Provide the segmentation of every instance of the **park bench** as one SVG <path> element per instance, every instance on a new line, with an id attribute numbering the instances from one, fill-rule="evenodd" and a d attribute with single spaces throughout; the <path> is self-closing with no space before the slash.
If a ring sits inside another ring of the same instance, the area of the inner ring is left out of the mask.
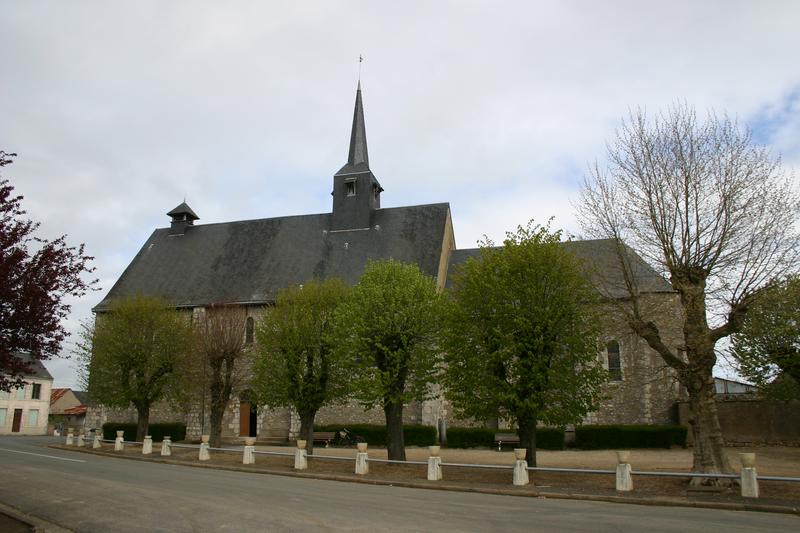
<path id="1" fill-rule="evenodd" d="M 321 442 L 325 444 L 325 447 L 328 447 L 330 443 L 335 437 L 335 432 L 318 432 L 314 431 L 312 439 L 314 443 Z"/>
<path id="2" fill-rule="evenodd" d="M 494 439 L 498 446 L 498 451 L 502 451 L 502 444 L 519 444 L 520 442 L 519 438 L 516 434 L 510 433 L 497 433 L 494 435 Z"/>

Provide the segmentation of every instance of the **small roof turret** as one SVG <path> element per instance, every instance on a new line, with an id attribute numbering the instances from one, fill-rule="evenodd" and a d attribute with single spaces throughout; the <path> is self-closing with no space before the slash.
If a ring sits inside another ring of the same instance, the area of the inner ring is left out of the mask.
<path id="1" fill-rule="evenodd" d="M 199 219 L 196 213 L 184 201 L 166 214 L 171 217 L 170 235 L 184 235 L 187 227 L 192 226 L 194 221 Z"/>

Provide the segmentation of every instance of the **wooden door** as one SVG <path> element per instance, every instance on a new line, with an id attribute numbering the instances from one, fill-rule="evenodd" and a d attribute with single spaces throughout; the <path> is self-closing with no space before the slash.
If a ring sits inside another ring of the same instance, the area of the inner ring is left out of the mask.
<path id="1" fill-rule="evenodd" d="M 14 412 L 13 419 L 12 432 L 19 432 L 21 427 L 21 422 L 23 409 L 15 409 Z"/>
<path id="2" fill-rule="evenodd" d="M 250 402 L 240 402 L 240 436 L 250 436 Z"/>

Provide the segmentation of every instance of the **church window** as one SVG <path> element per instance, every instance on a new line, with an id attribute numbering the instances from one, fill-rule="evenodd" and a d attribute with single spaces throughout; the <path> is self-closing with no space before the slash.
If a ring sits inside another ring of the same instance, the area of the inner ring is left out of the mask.
<path id="1" fill-rule="evenodd" d="M 355 178 L 353 178 L 345 181 L 345 186 L 346 196 L 355 196 L 356 194 L 356 182 Z"/>
<path id="2" fill-rule="evenodd" d="M 611 341 L 606 346 L 607 350 L 608 368 L 611 381 L 622 381 L 620 350 L 620 344 L 616 341 Z"/>
<path id="3" fill-rule="evenodd" d="M 245 342 L 248 345 L 252 344 L 254 340 L 254 321 L 252 317 L 247 317 L 246 321 Z"/>

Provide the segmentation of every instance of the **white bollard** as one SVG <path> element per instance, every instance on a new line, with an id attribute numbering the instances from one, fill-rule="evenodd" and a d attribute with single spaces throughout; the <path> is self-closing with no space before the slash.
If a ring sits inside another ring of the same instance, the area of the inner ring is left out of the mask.
<path id="1" fill-rule="evenodd" d="M 630 451 L 616 451 L 618 462 L 616 470 L 616 491 L 632 491 L 633 487 L 632 474 L 631 476 L 632 469 L 630 463 Z"/>
<path id="2" fill-rule="evenodd" d="M 749 498 L 759 498 L 759 488 L 756 469 L 755 466 L 755 453 L 739 453 L 740 459 L 742 463 L 740 485 L 741 483 L 741 496 Z"/>
<path id="3" fill-rule="evenodd" d="M 355 473 L 359 475 L 365 475 L 369 473 L 368 458 L 367 447 L 367 443 L 357 443 L 358 452 L 356 456 Z"/>
<path id="4" fill-rule="evenodd" d="M 152 454 L 152 436 L 148 435 L 143 438 L 144 439 L 142 447 L 142 454 L 145 455 Z"/>
<path id="5" fill-rule="evenodd" d="M 114 451 L 123 451 L 124 449 L 124 442 L 123 438 L 124 432 L 123 430 L 119 430 L 117 431 L 116 432 L 116 436 L 115 440 Z"/>
<path id="6" fill-rule="evenodd" d="M 82 432 L 78 434 L 76 446 L 81 447 L 85 447 L 85 437 L 83 433 Z"/>
<path id="7" fill-rule="evenodd" d="M 525 461 L 527 449 L 523 448 L 515 448 L 514 451 L 516 459 L 513 474 L 513 485 L 518 486 L 523 486 L 529 484 L 529 477 L 527 467 L 527 462 Z"/>
<path id="8" fill-rule="evenodd" d="M 209 446 L 210 435 L 201 435 L 201 443 L 199 451 L 199 461 L 206 461 L 210 459 Z"/>
<path id="9" fill-rule="evenodd" d="M 302 439 L 297 441 L 297 448 L 295 452 L 294 468 L 298 470 L 304 470 L 308 468 L 307 455 L 307 441 Z"/>
<path id="10" fill-rule="evenodd" d="M 249 437 L 245 439 L 245 444 L 243 454 L 243 464 L 255 464 L 255 453 L 254 455 L 255 447 L 255 438 Z"/>
<path id="11" fill-rule="evenodd" d="M 440 445 L 429 446 L 430 457 L 429 455 L 428 462 L 427 479 L 431 481 L 437 481 L 442 479 L 442 475 L 440 451 Z"/>
<path id="12" fill-rule="evenodd" d="M 95 449 L 101 448 L 101 440 L 99 435 L 95 433 L 94 440 L 93 438 L 93 443 L 92 447 Z"/>
<path id="13" fill-rule="evenodd" d="M 171 437 L 169 436 L 164 436 L 162 441 L 161 450 L 161 456 L 171 456 Z"/>
<path id="14" fill-rule="evenodd" d="M 68 446 L 72 446 L 74 443 L 74 436 L 72 431 L 68 431 L 66 439 L 66 445 Z"/>

